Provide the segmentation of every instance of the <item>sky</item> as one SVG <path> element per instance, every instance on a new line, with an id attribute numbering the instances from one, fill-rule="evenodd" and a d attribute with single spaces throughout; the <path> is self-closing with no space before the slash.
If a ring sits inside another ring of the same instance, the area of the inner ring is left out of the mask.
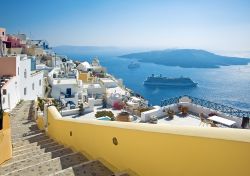
<path id="1" fill-rule="evenodd" d="M 130 47 L 161 48 L 191 48 L 226 51 L 250 51 L 250 0 L 1 0 L 1 4 L 0 27 L 7 28 L 7 33 L 25 33 L 32 38 L 37 39 L 47 39 L 52 46 L 63 45 L 74 45 Z"/>

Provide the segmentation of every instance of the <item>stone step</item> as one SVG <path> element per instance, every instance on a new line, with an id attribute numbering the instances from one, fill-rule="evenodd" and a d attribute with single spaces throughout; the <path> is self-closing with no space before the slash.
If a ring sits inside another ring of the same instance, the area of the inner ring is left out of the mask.
<path id="1" fill-rule="evenodd" d="M 29 127 L 33 125 L 36 125 L 36 122 L 32 121 L 22 120 L 19 121 L 14 123 L 11 123 L 11 126 L 14 127 Z"/>
<path id="2" fill-rule="evenodd" d="M 81 163 L 87 161 L 87 158 L 82 155 L 83 154 L 77 153 L 73 153 L 71 154 L 65 155 L 61 157 L 55 158 L 48 161 L 45 161 L 29 167 L 23 168 L 19 170 L 14 171 L 6 174 L 6 176 L 9 175 L 7 176 L 21 175 L 30 176 L 41 175 L 39 176 L 48 175 L 56 172 L 70 167 Z"/>
<path id="3" fill-rule="evenodd" d="M 58 147 L 54 147 L 56 148 L 50 148 L 50 151 L 46 150 L 48 151 L 46 153 L 42 152 L 30 152 L 22 155 L 18 155 L 5 162 L 3 166 L 6 166 L 4 165 L 9 164 L 23 160 L 25 160 L 35 156 L 41 156 L 43 154 L 51 154 L 51 156 L 53 156 L 58 153 L 58 151 L 64 150 L 65 148 Z M 71 149 L 66 148 L 68 150 L 72 151 L 71 150 Z"/>
<path id="4" fill-rule="evenodd" d="M 39 129 L 32 129 L 34 130 L 26 129 L 14 129 L 16 130 L 11 130 L 13 136 L 16 135 L 21 135 L 27 133 L 33 132 L 40 131 Z"/>
<path id="5" fill-rule="evenodd" d="M 38 154 L 42 154 L 48 152 L 49 152 L 60 149 L 64 148 L 64 146 L 59 144 L 60 145 L 49 146 L 51 147 L 39 149 L 33 148 L 30 150 L 23 150 L 19 152 L 16 153 L 16 155 L 13 155 L 13 160 L 16 157 L 23 157 L 27 155 L 30 156 Z"/>
<path id="6" fill-rule="evenodd" d="M 41 151 L 41 150 L 46 152 L 46 151 L 50 149 L 48 148 L 54 147 L 59 145 L 59 144 L 55 142 L 56 143 L 50 143 L 50 145 L 46 145 L 46 147 L 40 148 L 39 146 L 28 148 L 21 150 L 17 150 L 13 151 L 12 157 L 13 156 L 21 155 L 23 154 L 36 151 L 39 152 L 37 151 Z"/>
<path id="7" fill-rule="evenodd" d="M 57 172 L 54 174 L 53 175 L 59 176 L 110 176 L 114 173 L 113 172 L 103 165 L 100 161 L 96 160 L 92 160 L 94 161 L 89 161 L 78 164 L 58 172 Z"/>
<path id="8" fill-rule="evenodd" d="M 29 135 L 36 134 L 41 132 L 41 130 L 37 130 L 29 131 L 23 130 L 21 131 L 20 129 L 19 133 L 18 133 L 13 134 L 12 132 L 12 136 L 15 137 L 26 135 Z"/>
<path id="9" fill-rule="evenodd" d="M 51 146 L 53 146 L 57 144 L 59 144 L 51 139 L 48 140 L 42 142 L 44 143 L 39 143 L 41 144 L 34 143 L 26 145 L 19 147 L 13 148 L 13 153 L 17 151 L 20 151 L 28 149 L 35 148 L 37 147 L 41 149 L 43 148 L 47 148 Z"/>
<path id="10" fill-rule="evenodd" d="M 16 143 L 21 141 L 28 140 L 32 139 L 33 141 L 33 139 L 45 137 L 47 135 L 44 133 L 38 133 L 40 134 L 35 134 L 31 136 L 18 137 L 14 137 L 13 136 L 12 141 Z"/>
<path id="11" fill-rule="evenodd" d="M 17 146 L 12 145 L 13 149 L 14 150 L 18 148 L 32 145 L 38 145 L 36 146 L 40 145 L 44 145 L 43 144 L 54 142 L 53 141 L 52 139 L 44 139 L 46 140 L 37 141 L 39 142 L 29 143 L 24 143 L 21 145 L 22 144 L 18 145 L 15 145 Z"/>
<path id="12" fill-rule="evenodd" d="M 29 138 L 25 140 L 19 140 L 16 142 L 14 142 L 12 143 L 13 147 L 17 147 L 25 145 L 36 142 L 38 142 L 49 139 L 49 137 L 47 136 L 39 136 L 41 137 L 37 137 Z"/>
<path id="13" fill-rule="evenodd" d="M 3 175 L 16 170 L 21 170 L 19 169 L 25 168 L 30 166 L 35 165 L 38 163 L 39 163 L 53 159 L 59 157 L 63 157 L 61 156 L 67 155 L 74 152 L 70 149 L 68 148 L 64 148 L 52 152 L 41 154 L 43 155 L 38 155 L 31 157 L 28 158 L 23 160 L 19 160 L 19 161 L 7 164 L 6 164 L 2 167 L 0 167 L 0 175 Z"/>
<path id="14" fill-rule="evenodd" d="M 36 131 L 41 130 L 37 127 L 35 128 L 31 127 L 33 128 L 16 128 L 15 130 L 15 127 L 12 127 L 11 130 L 11 134 L 14 135 L 27 133 L 32 131 Z"/>
<path id="15" fill-rule="evenodd" d="M 25 110 L 25 109 L 26 108 L 22 109 L 16 112 L 17 113 L 12 113 L 12 116 L 16 116 L 15 117 L 16 122 L 17 120 L 22 119 L 28 120 L 32 118 L 30 118 L 31 113 L 30 112 Z"/>
<path id="16" fill-rule="evenodd" d="M 38 124 L 32 124 L 34 123 L 30 124 L 25 124 L 19 123 L 21 124 L 16 124 L 14 125 L 10 124 L 13 130 L 13 131 L 18 130 L 36 130 L 37 128 L 36 129 L 37 125 Z"/>
<path id="17" fill-rule="evenodd" d="M 29 131 L 34 130 L 39 130 L 36 124 L 31 124 L 33 125 L 25 125 L 27 126 L 23 125 L 18 126 L 12 125 L 11 127 L 13 132 L 18 132 L 20 130 L 31 130 Z"/>
<path id="18" fill-rule="evenodd" d="M 24 137 L 31 137 L 35 135 L 44 133 L 44 131 L 42 130 L 38 130 L 36 131 L 32 131 L 24 133 L 14 134 L 16 135 L 12 134 L 11 138 L 12 136 L 12 140 L 13 140 Z"/>

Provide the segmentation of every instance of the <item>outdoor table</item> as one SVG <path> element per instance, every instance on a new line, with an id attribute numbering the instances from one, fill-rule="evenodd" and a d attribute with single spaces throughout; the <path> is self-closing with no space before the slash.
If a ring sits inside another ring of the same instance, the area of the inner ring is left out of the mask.
<path id="1" fill-rule="evenodd" d="M 217 116 L 212 116 L 207 119 L 214 121 L 215 122 L 217 122 L 230 127 L 237 122 L 221 117 Z"/>

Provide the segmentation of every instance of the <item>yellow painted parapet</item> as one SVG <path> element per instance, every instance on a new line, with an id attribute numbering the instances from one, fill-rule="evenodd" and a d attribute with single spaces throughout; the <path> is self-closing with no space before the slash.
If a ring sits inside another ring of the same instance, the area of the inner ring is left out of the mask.
<path id="1" fill-rule="evenodd" d="M 0 164 L 1 164 L 5 161 L 11 158 L 12 156 L 12 148 L 11 137 L 10 120 L 9 115 L 8 113 L 4 113 L 3 120 L 3 128 L 4 129 L 0 130 Z"/>
<path id="2" fill-rule="evenodd" d="M 40 130 L 44 130 L 45 129 L 44 124 L 43 116 L 38 115 L 36 121 L 37 125 Z"/>
<path id="3" fill-rule="evenodd" d="M 99 159 L 105 163 L 108 167 L 112 166 L 113 171 L 133 171 L 136 175 L 147 176 L 233 176 L 249 176 L 250 154 L 250 131 L 241 129 L 229 129 L 202 127 L 180 126 L 161 124 L 156 125 L 124 122 L 115 122 L 62 118 L 60 114 L 54 106 L 48 107 L 48 135 L 64 145 L 68 146 L 77 151 L 81 152 L 92 159 Z"/>

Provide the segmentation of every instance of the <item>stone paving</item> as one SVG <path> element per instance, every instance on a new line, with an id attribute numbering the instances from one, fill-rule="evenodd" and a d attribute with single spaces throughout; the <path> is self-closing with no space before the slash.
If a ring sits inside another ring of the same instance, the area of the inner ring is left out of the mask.
<path id="1" fill-rule="evenodd" d="M 13 153 L 13 157 L 9 160 L 4 163 L 0 166 L 0 175 L 11 176 L 25 176 L 48 175 L 74 175 L 81 176 L 79 175 L 88 176 L 130 176 L 126 173 L 114 173 L 102 164 L 100 161 L 96 160 L 89 161 L 85 156 L 80 153 L 74 152 L 69 148 L 65 148 L 64 146 L 59 144 L 51 139 L 45 135 L 44 131 L 39 130 L 33 118 L 33 101 L 25 101 L 16 106 L 10 114 L 11 120 L 12 141 Z"/>

